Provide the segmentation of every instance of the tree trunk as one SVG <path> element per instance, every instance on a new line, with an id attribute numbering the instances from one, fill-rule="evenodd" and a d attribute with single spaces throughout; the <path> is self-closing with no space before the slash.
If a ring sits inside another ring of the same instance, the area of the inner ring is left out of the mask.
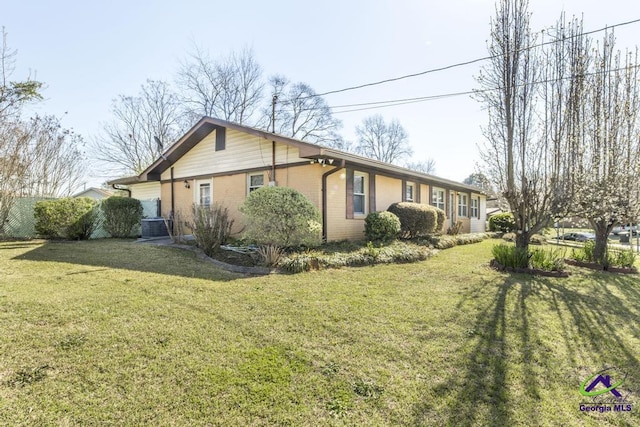
<path id="1" fill-rule="evenodd" d="M 612 228 L 607 221 L 601 220 L 592 224 L 594 228 L 596 237 L 594 249 L 594 257 L 596 262 L 606 267 L 607 255 L 607 246 L 608 236 Z"/>
<path id="2" fill-rule="evenodd" d="M 516 239 L 515 244 L 517 248 L 528 250 L 529 242 L 530 238 L 529 233 L 521 230 L 517 230 L 516 233 Z"/>

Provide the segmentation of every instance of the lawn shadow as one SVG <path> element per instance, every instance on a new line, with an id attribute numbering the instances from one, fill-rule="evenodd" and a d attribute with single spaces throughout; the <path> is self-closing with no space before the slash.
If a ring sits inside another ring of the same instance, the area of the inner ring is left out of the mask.
<path id="1" fill-rule="evenodd" d="M 121 269 L 147 273 L 153 273 L 192 278 L 221 281 L 229 281 L 244 277 L 239 274 L 227 272 L 212 264 L 198 259 L 195 252 L 164 246 L 140 245 L 131 240 L 110 239 L 87 241 L 49 241 L 39 244 L 26 252 L 13 258 L 16 260 L 42 262 L 55 262 L 73 264 L 84 266 L 99 267 L 99 269 L 85 269 L 67 272 L 66 275 L 90 274 L 95 272 L 116 269 Z"/>
<path id="2" fill-rule="evenodd" d="M 554 310 L 562 325 L 562 339 L 568 351 L 572 364 L 576 365 L 579 359 L 590 358 L 594 366 L 609 366 L 613 364 L 624 370 L 637 371 L 640 367 L 640 362 L 637 356 L 637 350 L 631 348 L 622 336 L 629 333 L 636 341 L 640 336 L 640 328 L 637 323 L 640 313 L 640 288 L 637 275 L 629 275 L 594 272 L 588 275 L 583 288 L 567 287 L 556 281 L 542 280 L 541 283 L 547 292 L 542 292 L 543 296 Z"/>
<path id="3" fill-rule="evenodd" d="M 638 349 L 632 342 L 640 337 L 640 329 L 636 322 L 640 315 L 640 287 L 636 282 L 638 277 L 601 273 L 584 273 L 585 281 L 562 282 L 566 279 L 534 277 L 516 274 L 506 277 L 502 283 L 486 282 L 463 292 L 457 308 L 460 315 L 454 322 L 468 322 L 467 336 L 461 343 L 453 343 L 451 353 L 458 359 L 444 382 L 428 391 L 443 399 L 439 412 L 443 425 L 462 426 L 483 424 L 490 420 L 492 425 L 511 425 L 523 419 L 536 420 L 541 402 L 541 391 L 563 381 L 578 394 L 579 386 L 584 377 L 606 367 L 617 367 L 630 374 L 639 370 Z M 414 425 L 423 424 L 434 411 L 434 404 L 420 401 L 414 408 Z M 640 377 L 632 379 L 627 390 L 636 396 L 640 391 Z M 569 359 L 556 368 L 557 354 L 569 354 Z M 474 313 L 474 318 L 463 318 Z"/>
<path id="4" fill-rule="evenodd" d="M 31 247 L 35 247 L 40 245 L 43 243 L 40 241 L 10 241 L 4 242 L 0 240 L 0 250 L 4 250 L 23 249 Z"/>

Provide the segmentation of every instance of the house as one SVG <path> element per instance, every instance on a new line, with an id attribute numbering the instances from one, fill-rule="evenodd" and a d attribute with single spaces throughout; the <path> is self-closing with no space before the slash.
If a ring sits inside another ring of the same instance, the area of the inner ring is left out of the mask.
<path id="1" fill-rule="evenodd" d="M 379 161 L 214 118 L 204 117 L 140 175 L 109 181 L 113 185 L 127 185 L 133 197 L 141 200 L 160 199 L 162 216 L 169 216 L 173 212 L 189 212 L 192 205 L 209 205 L 217 201 L 227 207 L 235 222 L 233 233 L 240 233 L 243 227 L 243 219 L 238 209 L 250 192 L 260 187 L 268 185 L 287 186 L 302 192 L 321 211 L 323 223 L 323 236 L 327 241 L 363 238 L 364 219 L 369 212 L 386 210 L 390 204 L 402 201 L 428 203 L 443 209 L 447 214 L 444 230 L 460 220 L 462 224 L 462 232 L 479 232 L 485 230 L 486 195 L 479 188 L 425 174 Z"/>

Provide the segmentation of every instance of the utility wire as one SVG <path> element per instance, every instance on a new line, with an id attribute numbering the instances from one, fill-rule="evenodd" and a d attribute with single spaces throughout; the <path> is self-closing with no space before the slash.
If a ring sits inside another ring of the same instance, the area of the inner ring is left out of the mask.
<path id="1" fill-rule="evenodd" d="M 334 111 L 333 114 L 337 114 L 369 110 L 430 101 L 460 96 L 478 94 L 494 91 L 503 90 L 499 88 L 494 88 L 480 89 L 462 92 L 455 92 L 442 94 L 411 98 L 400 99 L 384 101 L 378 101 L 367 103 L 351 104 L 327 107 L 333 109 L 340 108 L 361 107 L 365 107 L 340 111 Z M 572 75 L 559 79 L 552 78 L 523 84 L 517 86 L 535 85 L 540 84 L 551 83 L 564 80 L 569 80 L 576 77 Z M 636 64 L 606 71 L 606 73 L 616 72 L 640 68 L 640 64 Z M 605 71 L 592 71 L 594 72 L 580 74 L 584 77 L 596 75 L 605 73 Z M 311 108 L 307 111 L 316 110 Z"/>
<path id="2" fill-rule="evenodd" d="M 472 64 L 479 62 L 496 58 L 499 55 L 493 55 L 479 58 L 468 61 L 457 63 L 442 67 L 427 70 L 420 72 L 397 77 L 340 89 L 334 90 L 299 98 L 302 99 L 317 97 L 344 92 L 393 82 L 416 77 L 447 70 Z M 563 41 L 569 39 L 592 34 L 603 31 L 640 22 L 640 18 L 593 30 L 568 37 L 562 39 Z M 529 50 L 550 44 L 557 43 L 558 39 L 549 41 L 523 48 L 516 52 Z"/>

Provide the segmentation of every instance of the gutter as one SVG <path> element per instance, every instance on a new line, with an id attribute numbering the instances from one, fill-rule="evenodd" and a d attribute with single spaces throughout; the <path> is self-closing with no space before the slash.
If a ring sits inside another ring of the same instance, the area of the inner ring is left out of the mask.
<path id="1" fill-rule="evenodd" d="M 323 235 L 322 236 L 323 242 L 327 242 L 327 234 L 328 230 L 327 221 L 327 205 L 328 197 L 326 187 L 327 189 L 327 177 L 345 168 L 346 163 L 344 159 L 342 159 L 339 165 L 333 169 L 327 172 L 322 175 L 322 231 Z"/>
<path id="2" fill-rule="evenodd" d="M 115 190 L 122 191 L 126 191 L 128 193 L 128 197 L 131 198 L 131 194 L 132 194 L 130 189 L 126 188 L 119 188 L 117 185 L 119 184 L 112 184 L 112 188 Z"/>

